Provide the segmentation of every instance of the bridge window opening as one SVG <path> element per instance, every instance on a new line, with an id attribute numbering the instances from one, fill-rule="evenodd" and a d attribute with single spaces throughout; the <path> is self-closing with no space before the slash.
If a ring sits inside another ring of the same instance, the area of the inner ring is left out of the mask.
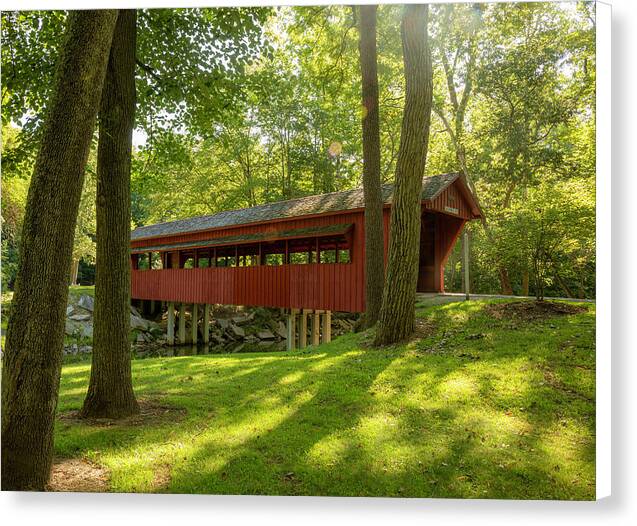
<path id="1" fill-rule="evenodd" d="M 131 256 L 133 269 L 140 270 L 175 268 L 185 269 L 219 267 L 246 267 L 262 265 L 276 266 L 290 264 L 318 264 L 351 263 L 351 246 L 345 234 L 331 236 L 284 239 L 248 244 L 227 245 L 160 252 L 156 251 L 135 254 Z"/>
<path id="2" fill-rule="evenodd" d="M 163 267 L 161 255 L 159 252 L 151 252 L 150 255 L 150 268 L 153 270 L 161 270 Z"/>
<path id="3" fill-rule="evenodd" d="M 338 250 L 338 262 L 341 263 L 351 263 L 351 259 L 350 250 L 346 248 L 344 249 L 343 250 L 342 248 Z"/>
<path id="4" fill-rule="evenodd" d="M 281 253 L 275 253 L 271 254 L 267 254 L 265 258 L 265 265 L 270 265 L 275 266 L 282 265 L 283 263 L 285 254 Z"/>
<path id="5" fill-rule="evenodd" d="M 324 250 L 320 251 L 320 263 L 335 263 L 336 261 L 336 250 L 328 249 L 330 250 Z"/>
<path id="6" fill-rule="evenodd" d="M 309 262 L 309 256 L 307 252 L 297 252 L 295 253 L 290 253 L 289 257 L 290 259 L 290 264 L 308 264 Z"/>
<path id="7" fill-rule="evenodd" d="M 149 254 L 147 253 L 142 253 L 137 255 L 137 266 L 138 270 L 149 270 L 150 266 L 149 259 Z"/>
<path id="8" fill-rule="evenodd" d="M 255 266 L 259 264 L 259 244 L 253 245 L 241 245 L 237 247 L 237 252 L 239 259 L 239 266 L 246 267 L 251 266 Z"/>

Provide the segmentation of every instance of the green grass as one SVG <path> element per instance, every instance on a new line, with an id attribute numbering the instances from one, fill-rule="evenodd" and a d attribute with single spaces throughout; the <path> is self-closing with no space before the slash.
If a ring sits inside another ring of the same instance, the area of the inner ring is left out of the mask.
<path id="1" fill-rule="evenodd" d="M 94 297 L 94 285 L 86 286 L 76 285 L 72 285 L 74 286 L 69 286 L 69 296 L 78 297 L 82 295 L 88 295 Z"/>
<path id="2" fill-rule="evenodd" d="M 493 319 L 482 310 L 488 300 L 428 307 L 417 312 L 433 321 L 435 334 L 412 343 L 379 350 L 363 347 L 368 334 L 346 335 L 327 345 L 289 353 L 210 355 L 140 360 L 132 362 L 136 396 L 185 410 L 182 420 L 173 418 L 143 426 L 98 426 L 58 420 L 55 432 L 55 451 L 60 457 L 86 457 L 110 470 L 111 491 L 136 492 L 161 491 L 188 493 L 545 499 L 595 499 L 595 443 L 594 306 L 588 305 L 586 313 L 521 324 Z M 64 366 L 58 411 L 79 410 L 87 387 L 89 364 Z M 165 485 L 156 483 L 164 473 Z"/>

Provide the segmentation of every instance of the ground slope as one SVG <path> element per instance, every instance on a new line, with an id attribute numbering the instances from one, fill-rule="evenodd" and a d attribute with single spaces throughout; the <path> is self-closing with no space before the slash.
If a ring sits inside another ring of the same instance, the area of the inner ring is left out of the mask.
<path id="1" fill-rule="evenodd" d="M 419 339 L 404 345 L 378 350 L 365 347 L 370 334 L 346 335 L 327 345 L 289 353 L 210 355 L 140 360 L 133 362 L 134 385 L 144 414 L 121 424 L 104 421 L 78 422 L 72 413 L 80 408 L 88 383 L 89 365 L 85 363 L 64 366 L 55 436 L 58 471 L 64 473 L 65 462 L 76 469 L 78 459 L 85 459 L 89 475 L 80 473 L 78 490 L 96 472 L 107 490 L 237 494 L 558 499 L 594 499 L 595 438 L 594 305 L 584 305 L 575 313 L 546 310 L 536 316 L 527 316 L 527 309 L 513 309 L 510 317 L 491 301 L 471 301 L 419 308 Z"/>

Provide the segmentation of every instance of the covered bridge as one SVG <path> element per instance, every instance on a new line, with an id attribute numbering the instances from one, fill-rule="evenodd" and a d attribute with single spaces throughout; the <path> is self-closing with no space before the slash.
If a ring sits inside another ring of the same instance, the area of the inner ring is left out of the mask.
<path id="1" fill-rule="evenodd" d="M 132 299 L 157 300 L 171 304 L 209 305 L 213 304 L 276 307 L 307 312 L 362 312 L 365 308 L 365 291 L 364 200 L 362 187 L 351 190 L 306 197 L 137 228 L 131 233 Z M 424 292 L 444 292 L 444 264 L 466 221 L 480 217 L 479 207 L 463 177 L 456 173 L 424 177 L 422 187 L 422 217 L 418 290 Z M 393 185 L 383 185 L 385 249 L 378 257 L 387 257 L 390 213 Z"/>

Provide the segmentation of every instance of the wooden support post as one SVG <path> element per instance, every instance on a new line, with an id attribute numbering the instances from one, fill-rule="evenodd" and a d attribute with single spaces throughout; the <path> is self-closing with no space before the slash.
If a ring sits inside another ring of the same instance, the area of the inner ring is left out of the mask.
<path id="1" fill-rule="evenodd" d="M 294 350 L 296 347 L 296 314 L 298 311 L 298 309 L 291 309 L 291 310 L 288 316 L 287 325 L 287 350 Z"/>
<path id="2" fill-rule="evenodd" d="M 167 320 L 167 343 L 171 346 L 175 344 L 174 332 L 175 318 L 174 305 L 173 301 L 168 303 Z"/>
<path id="3" fill-rule="evenodd" d="M 331 311 L 327 310 L 323 315 L 323 324 L 322 343 L 329 343 L 331 340 Z"/>
<path id="4" fill-rule="evenodd" d="M 307 310 L 303 309 L 300 314 L 299 335 L 299 348 L 303 349 L 307 347 Z"/>
<path id="5" fill-rule="evenodd" d="M 470 299 L 470 286 L 469 263 L 469 238 L 467 230 L 465 228 L 463 236 L 463 252 L 464 260 L 463 265 L 464 269 L 464 279 L 465 297 L 466 301 Z"/>
<path id="6" fill-rule="evenodd" d="M 312 346 L 318 346 L 320 342 L 320 311 L 315 311 L 312 315 L 311 341 Z"/>
<path id="7" fill-rule="evenodd" d="M 154 300 L 150 300 L 150 309 L 149 311 L 151 315 L 154 315 L 156 311 L 156 301 Z"/>
<path id="8" fill-rule="evenodd" d="M 195 345 L 197 344 L 198 330 L 198 305 L 193 303 L 192 309 L 191 332 L 191 336 L 192 344 Z"/>
<path id="9" fill-rule="evenodd" d="M 209 344 L 209 337 L 210 329 L 209 325 L 210 319 L 210 305 L 205 303 L 204 308 L 204 314 L 202 331 L 203 333 L 203 340 L 205 344 Z"/>
<path id="10" fill-rule="evenodd" d="M 185 304 L 180 302 L 179 309 L 179 317 L 178 336 L 178 340 L 181 345 L 185 344 L 186 339 L 185 324 Z"/>

